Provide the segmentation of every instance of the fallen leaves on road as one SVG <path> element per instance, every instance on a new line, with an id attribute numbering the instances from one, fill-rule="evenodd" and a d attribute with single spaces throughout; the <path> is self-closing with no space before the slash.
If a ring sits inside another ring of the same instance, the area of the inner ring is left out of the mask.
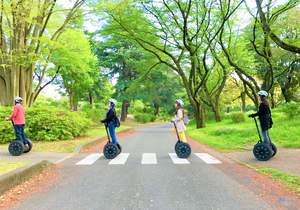
<path id="1" fill-rule="evenodd" d="M 46 190 L 54 184 L 58 179 L 57 166 L 49 166 L 51 167 L 47 169 L 38 175 L 37 175 L 17 186 L 8 191 L 1 195 L 0 196 L 0 209 L 3 210 L 11 208 L 29 197 L 33 193 L 38 192 L 42 192 Z"/>

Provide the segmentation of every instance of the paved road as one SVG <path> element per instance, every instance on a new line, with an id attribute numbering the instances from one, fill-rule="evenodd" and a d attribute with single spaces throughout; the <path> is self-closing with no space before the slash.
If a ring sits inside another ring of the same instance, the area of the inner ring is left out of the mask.
<path id="1" fill-rule="evenodd" d="M 92 210 L 96 209 L 103 210 L 145 210 L 149 209 L 162 210 L 175 210 L 179 209 L 196 210 L 202 209 L 243 210 L 273 209 L 272 207 L 248 189 L 242 186 L 234 179 L 220 170 L 219 166 L 225 163 L 209 154 L 198 151 L 194 148 L 192 156 L 187 160 L 178 160 L 170 153 L 174 153 L 175 136 L 170 132 L 171 125 L 161 125 L 139 128 L 135 134 L 122 140 L 123 154 L 113 161 L 105 160 L 100 153 L 88 154 L 80 154 L 61 163 L 59 171 L 61 181 L 57 183 L 50 189 L 42 193 L 36 193 L 15 208 L 22 210 L 41 210 L 45 209 L 58 210 Z"/>

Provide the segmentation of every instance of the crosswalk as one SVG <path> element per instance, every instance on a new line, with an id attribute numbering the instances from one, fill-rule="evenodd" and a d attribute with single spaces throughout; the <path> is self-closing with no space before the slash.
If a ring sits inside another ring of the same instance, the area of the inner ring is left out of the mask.
<path id="1" fill-rule="evenodd" d="M 92 165 L 98 160 L 101 158 L 105 159 L 103 153 L 92 153 L 76 163 L 76 165 Z M 142 154 L 141 163 L 143 165 L 154 165 L 159 164 L 156 153 L 144 153 Z M 196 158 L 197 157 L 207 164 L 221 164 L 222 162 L 214 157 L 207 153 L 195 153 L 193 154 Z M 120 153 L 115 159 L 109 160 L 108 165 L 125 165 L 129 158 L 130 154 L 128 153 Z M 170 158 L 173 164 L 191 164 L 192 158 L 184 159 L 176 157 L 178 156 L 174 153 L 169 153 L 168 155 Z"/>

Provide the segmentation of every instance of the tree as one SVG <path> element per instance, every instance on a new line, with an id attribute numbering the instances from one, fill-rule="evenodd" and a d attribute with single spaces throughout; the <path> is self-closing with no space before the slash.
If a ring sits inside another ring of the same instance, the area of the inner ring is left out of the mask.
<path id="1" fill-rule="evenodd" d="M 59 44 L 55 50 L 53 50 L 52 61 L 57 69 L 55 72 L 61 76 L 56 79 L 56 84 L 60 84 L 61 87 L 65 89 L 69 97 L 70 106 L 73 111 L 77 111 L 78 102 L 82 98 L 87 96 L 91 88 L 95 82 L 100 77 L 100 73 L 97 67 L 96 63 L 96 59 L 92 53 L 90 48 L 90 44 L 88 39 L 82 31 L 76 30 L 68 30 L 61 36 L 59 40 Z M 76 40 L 76 42 L 70 42 L 70 40 Z"/>
<path id="2" fill-rule="evenodd" d="M 300 53 L 300 47 L 294 45 L 286 42 L 274 33 L 270 25 L 282 14 L 288 10 L 297 6 L 300 2 L 299 0 L 288 0 L 286 3 L 276 10 L 271 14 L 266 15 L 264 11 L 263 12 L 262 4 L 263 0 L 256 0 L 256 3 L 258 12 L 262 26 L 264 32 L 266 36 L 270 36 L 270 37 L 279 47 L 288 51 L 296 53 Z M 267 8 L 269 8 L 273 0 L 269 0 L 267 4 Z"/>
<path id="3" fill-rule="evenodd" d="M 56 24 L 56 27 L 49 30 L 54 13 L 59 13 L 60 8 L 57 7 L 57 0 L 34 1 L 30 0 L 18 1 L 8 1 L 0 0 L 0 41 L 1 45 L 0 62 L 0 87 L 2 91 L 0 93 L 0 103 L 5 105 L 12 104 L 14 96 L 19 95 L 24 99 L 24 105 L 31 105 L 36 97 L 36 94 L 40 92 L 39 90 L 46 75 L 45 71 L 48 69 L 47 64 L 50 57 L 51 53 L 44 54 L 49 42 L 56 41 L 63 32 L 66 27 L 76 18 L 78 10 L 84 2 L 84 0 L 76 0 L 71 8 L 62 11 L 62 20 L 60 24 Z M 38 70 L 43 73 L 36 78 L 39 79 L 37 86 L 33 92 L 33 86 L 37 62 L 45 64 L 43 68 Z"/>
<path id="4" fill-rule="evenodd" d="M 132 3 L 125 1 L 121 3 L 106 4 L 106 13 L 119 25 L 115 27 L 121 35 L 125 36 L 137 42 L 144 50 L 153 54 L 157 58 L 159 62 L 166 65 L 179 75 L 186 90 L 190 103 L 194 107 L 197 128 L 204 127 L 204 117 L 203 102 L 198 94 L 205 84 L 209 75 L 209 68 L 204 68 L 205 62 L 207 58 L 206 53 L 220 32 L 226 22 L 241 4 L 243 1 L 232 4 L 231 1 L 201 1 L 190 1 L 185 2 L 173 1 L 164 1 L 160 3 L 155 3 L 151 1 L 143 3 Z M 134 20 L 135 24 L 131 24 Z"/>

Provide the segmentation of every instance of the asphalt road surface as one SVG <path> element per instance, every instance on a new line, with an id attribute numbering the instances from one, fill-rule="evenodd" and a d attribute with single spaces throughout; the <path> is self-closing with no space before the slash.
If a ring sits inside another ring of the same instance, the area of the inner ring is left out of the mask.
<path id="1" fill-rule="evenodd" d="M 171 131 L 171 125 L 158 125 L 138 128 L 134 134 L 121 140 L 123 151 L 115 160 L 106 160 L 101 153 L 101 147 L 98 153 L 80 154 L 62 162 L 59 169 L 60 181 L 56 183 L 49 189 L 41 193 L 34 193 L 13 209 L 28 210 L 66 210 L 97 210 L 145 210 L 149 209 L 158 210 L 197 210 L 202 209 L 243 210 L 274 209 L 270 204 L 250 190 L 241 185 L 237 180 L 218 168 L 225 162 L 209 154 L 192 147 L 193 153 L 188 159 L 178 159 L 174 153 L 175 135 Z"/>

